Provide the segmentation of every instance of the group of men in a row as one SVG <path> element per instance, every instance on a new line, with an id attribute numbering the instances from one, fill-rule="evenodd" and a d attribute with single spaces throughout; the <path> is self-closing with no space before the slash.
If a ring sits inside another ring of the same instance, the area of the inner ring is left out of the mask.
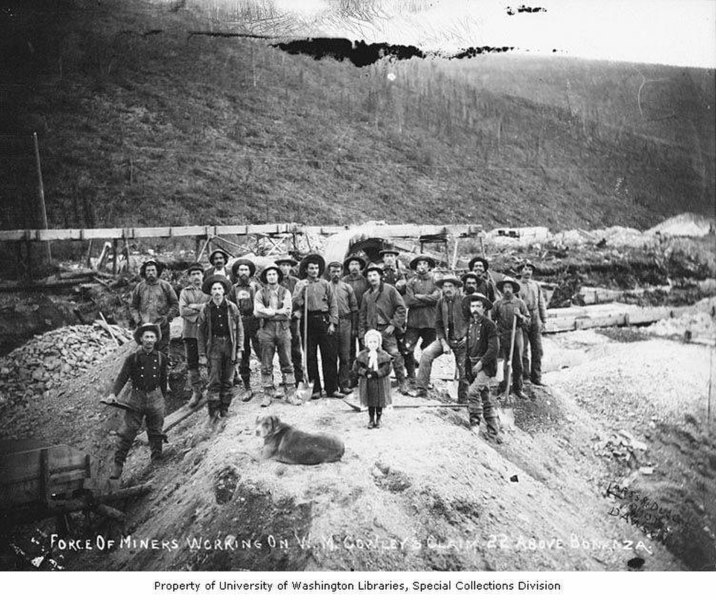
<path id="1" fill-rule="evenodd" d="M 410 260 L 410 274 L 398 264 L 398 251 L 390 246 L 380 251 L 382 264 L 369 263 L 357 254 L 327 265 L 322 255 L 310 254 L 299 263 L 292 256 L 281 256 L 257 275 L 254 262 L 241 257 L 228 266 L 229 256 L 221 249 L 210 254 L 211 267 L 207 269 L 197 262 L 187 269 L 189 283 L 177 297 L 170 283 L 161 279 L 162 265 L 154 260 L 145 261 L 140 270 L 141 280 L 132 293 L 130 311 L 139 325 L 135 337 L 145 351 L 127 362 L 114 387 L 117 394 L 130 377 L 136 389 L 148 396 L 141 402 L 160 402 L 151 395 L 158 389 L 166 393 L 167 350 L 170 335 L 169 324 L 178 314 L 183 320 L 183 336 L 192 395 L 189 406 L 198 406 L 203 395 L 200 363 L 207 360 L 209 376 L 207 401 L 210 418 L 216 420 L 227 415 L 235 384 L 243 384 L 242 400 L 249 401 L 252 396 L 250 361 L 251 349 L 260 359 L 264 407 L 276 397 L 295 403 L 296 382 L 313 382 L 312 399 L 328 396 L 341 399 L 357 385 L 350 370 L 366 330 L 375 329 L 381 333 L 383 348 L 393 359 L 393 368 L 400 392 L 418 397 L 427 395 L 433 361 L 442 354 L 454 355 L 460 403 L 468 403 L 471 425 L 478 426 L 483 417 L 489 434 L 499 441 L 499 429 L 490 395 L 490 384 L 497 372 L 497 359 L 511 357 L 513 393 L 522 398 L 523 371 L 533 384 L 541 385 L 541 336 L 546 318 L 545 300 L 539 287 L 531 278 L 534 266 L 527 262 L 520 267 L 521 282 L 507 276 L 495 283 L 486 258 L 474 257 L 462 277 L 434 273 L 435 259 L 423 254 Z M 161 455 L 161 422 L 147 423 L 153 454 Z M 139 424 L 126 434 L 115 462 L 122 464 Z M 282 377 L 281 385 L 274 384 L 273 363 L 277 353 Z M 415 347 L 420 343 L 422 352 L 416 373 Z M 145 338 L 156 338 L 152 344 L 144 344 Z M 497 392 L 505 392 L 505 380 Z"/>

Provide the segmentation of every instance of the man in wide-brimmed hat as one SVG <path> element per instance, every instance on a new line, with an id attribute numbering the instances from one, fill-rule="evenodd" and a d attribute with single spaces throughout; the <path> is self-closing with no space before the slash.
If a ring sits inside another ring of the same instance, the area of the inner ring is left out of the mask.
<path id="1" fill-rule="evenodd" d="M 370 287 L 366 278 L 362 272 L 366 265 L 365 259 L 358 255 L 351 255 L 344 260 L 343 264 L 348 273 L 343 277 L 343 281 L 350 285 L 353 289 L 359 309 L 362 303 L 363 297 L 368 288 Z M 363 346 L 363 338 L 359 336 L 356 328 L 353 332 L 354 338 L 351 343 L 350 350 L 350 364 L 353 365 L 357 353 L 356 344 L 360 350 Z M 351 387 L 356 387 L 357 383 L 357 379 L 351 377 Z"/>
<path id="2" fill-rule="evenodd" d="M 226 298 L 231 289 L 231 281 L 220 275 L 212 275 L 203 282 L 201 290 L 212 298 L 200 309 L 198 321 L 199 354 L 207 356 L 209 363 L 209 380 L 207 398 L 209 417 L 212 421 L 228 416 L 228 411 L 231 403 L 233 376 L 235 365 L 241 358 L 244 336 L 241 315 L 237 306 Z"/>
<path id="3" fill-rule="evenodd" d="M 418 255 L 410 261 L 410 268 L 416 273 L 406 284 L 404 299 L 408 309 L 407 328 L 404 340 L 404 357 L 407 376 L 410 383 L 415 383 L 415 371 L 416 367 L 414 353 L 418 340 L 422 340 L 421 347 L 423 351 L 434 342 L 436 338 L 435 324 L 437 315 L 436 309 L 441 293 L 434 280 L 432 272 L 435 266 L 435 261 L 432 257 L 425 255 Z"/>
<path id="4" fill-rule="evenodd" d="M 291 345 L 291 355 L 294 371 L 295 379 L 297 383 L 302 382 L 304 376 L 303 372 L 300 325 L 300 320 L 293 314 L 290 321 Z M 284 255 L 277 258 L 275 262 L 279 267 L 283 275 L 282 285 L 290 291 L 293 299 L 295 292 L 295 287 L 299 280 L 293 273 L 293 269 L 299 262 L 289 255 Z"/>
<path id="5" fill-rule="evenodd" d="M 379 253 L 382 260 L 383 276 L 383 281 L 395 287 L 401 294 L 405 293 L 407 282 L 406 274 L 400 267 L 398 263 L 399 252 L 394 246 L 385 246 Z"/>
<path id="6" fill-rule="evenodd" d="M 234 261 L 231 268 L 234 280 L 234 284 L 229 295 L 229 300 L 236 304 L 241 314 L 244 334 L 244 342 L 239 370 L 239 374 L 244 387 L 241 398 L 245 402 L 250 400 L 252 396 L 250 360 L 252 347 L 258 359 L 262 358 L 258 337 L 259 321 L 254 315 L 254 299 L 261 286 L 253 278 L 256 271 L 256 266 L 253 261 L 245 258 L 239 258 Z M 238 378 L 234 378 L 234 384 L 238 384 Z"/>
<path id="7" fill-rule="evenodd" d="M 468 265 L 468 271 L 476 274 L 478 279 L 478 283 L 474 292 L 484 294 L 494 304 L 497 295 L 495 282 L 491 272 L 489 270 L 489 261 L 484 257 L 477 256 L 471 259 Z"/>
<path id="8" fill-rule="evenodd" d="M 156 346 L 162 335 L 160 327 L 155 323 L 144 323 L 135 330 L 134 338 L 139 346 L 138 350 L 127 357 L 115 381 L 108 400 L 114 402 L 128 381 L 132 382 L 132 391 L 127 403 L 133 410 L 125 411 L 123 426 L 119 429 L 117 447 L 114 457 L 114 463 L 110 478 L 119 479 L 128 453 L 144 420 L 146 424 L 152 463 L 162 458 L 162 446 L 164 438 L 163 429 L 167 383 L 168 359 L 166 355 L 157 350 Z"/>
<path id="9" fill-rule="evenodd" d="M 512 372 L 512 390 L 518 398 L 524 399 L 528 398 L 522 391 L 522 379 L 523 371 L 522 367 L 523 337 L 522 329 L 529 326 L 530 320 L 529 312 L 524 302 L 516 295 L 520 290 L 520 284 L 512 277 L 506 275 L 497 285 L 498 290 L 502 293 L 502 297 L 495 302 L 492 313 L 493 319 L 496 325 L 500 341 L 500 357 L 505 359 L 504 370 L 505 379 L 500 383 L 498 394 L 511 392 L 505 389 L 507 385 L 508 367 L 507 360 L 510 354 L 511 340 L 514 316 L 517 317 L 514 342 L 514 347 L 511 360 Z"/>
<path id="10" fill-rule="evenodd" d="M 350 361 L 351 344 L 357 336 L 358 322 L 358 305 L 353 288 L 347 283 L 341 280 L 344 265 L 337 261 L 332 261 L 328 266 L 329 280 L 338 304 L 338 325 L 333 336 L 334 348 L 334 356 L 338 366 L 337 370 L 340 393 L 347 394 L 351 393 L 350 384 L 352 363 Z"/>
<path id="11" fill-rule="evenodd" d="M 521 278 L 519 296 L 525 303 L 530 314 L 530 324 L 525 330 L 525 335 L 522 361 L 523 365 L 523 372 L 526 379 L 528 375 L 533 385 L 541 386 L 541 365 L 543 353 L 542 340 L 542 334 L 544 330 L 547 317 L 546 302 L 540 287 L 532 278 L 535 267 L 533 263 L 527 261 L 521 265 L 520 270 Z"/>
<path id="12" fill-rule="evenodd" d="M 460 403 L 465 403 L 468 385 L 465 372 L 466 352 L 466 339 L 469 320 L 463 309 L 463 295 L 460 289 L 462 284 L 461 280 L 452 274 L 446 274 L 436 280 L 436 284 L 442 291 L 442 296 L 439 300 L 436 307 L 436 340 L 425 349 L 421 356 L 416 388 L 412 395 L 416 397 L 426 396 L 430 380 L 432 365 L 433 361 L 443 354 L 453 354 L 459 376 L 458 391 L 458 399 Z"/>
<path id="13" fill-rule="evenodd" d="M 406 320 L 406 309 L 404 301 L 400 293 L 393 286 L 382 281 L 383 269 L 379 265 L 371 264 L 366 268 L 366 274 L 370 287 L 365 293 L 359 310 L 359 335 L 362 339 L 368 330 L 376 330 L 382 335 L 382 348 L 393 357 L 393 368 L 401 393 L 406 394 L 408 391 L 403 358 L 398 347 L 396 332 L 404 333 Z"/>
<path id="14" fill-rule="evenodd" d="M 221 275 L 231 280 L 231 273 L 227 264 L 230 258 L 228 253 L 222 249 L 214 249 L 209 256 L 209 261 L 212 266 L 208 268 L 204 271 L 204 279 L 206 279 L 214 274 Z"/>
<path id="15" fill-rule="evenodd" d="M 287 402 L 292 403 L 296 402 L 295 394 L 296 390 L 293 368 L 290 355 L 291 345 L 290 322 L 293 311 L 291 292 L 282 285 L 283 273 L 277 265 L 269 264 L 262 271 L 259 278 L 264 285 L 256 294 L 254 300 L 254 316 L 260 320 L 260 327 L 258 337 L 261 350 L 261 368 L 263 392 L 264 397 L 261 406 L 270 406 L 273 397 L 278 398 L 284 397 Z M 278 353 L 283 382 L 283 391 L 275 389 L 273 378 L 273 361 L 275 353 Z"/>
<path id="16" fill-rule="evenodd" d="M 470 315 L 467 340 L 467 378 L 470 383 L 467 394 L 470 427 L 478 428 L 481 420 L 484 416 L 487 428 L 486 434 L 488 438 L 498 443 L 502 442 L 499 431 L 500 427 L 490 393 L 490 385 L 497 372 L 497 360 L 499 349 L 499 339 L 496 327 L 489 317 L 489 312 L 493 306 L 492 302 L 483 294 L 475 293 L 465 297 Z"/>
<path id="17" fill-rule="evenodd" d="M 130 303 L 130 312 L 135 323 L 155 323 L 159 325 L 162 335 L 158 345 L 158 349 L 166 352 L 169 345 L 171 320 L 179 314 L 179 306 L 177 294 L 169 282 L 159 278 L 163 270 L 164 266 L 153 258 L 144 262 L 140 269 L 140 276 L 144 279 L 137 284 L 132 293 Z"/>
<path id="18" fill-rule="evenodd" d="M 203 276 L 204 270 L 200 263 L 194 263 L 188 267 L 187 272 L 189 283 L 181 292 L 179 298 L 179 313 L 183 320 L 182 338 L 184 343 L 189 381 L 192 389 L 192 395 L 188 403 L 191 408 L 198 406 L 201 400 L 202 392 L 202 385 L 199 367 L 198 334 L 198 319 L 201 308 L 209 300 L 209 296 L 202 291 Z"/>
<path id="19" fill-rule="evenodd" d="M 306 344 L 307 354 L 306 358 L 309 381 L 313 381 L 313 400 L 321 397 L 322 387 L 318 369 L 318 350 L 320 349 L 323 380 L 323 387 L 328 397 L 343 398 L 344 396 L 339 389 L 332 337 L 338 325 L 338 304 L 330 282 L 320 277 L 325 269 L 325 259 L 317 254 L 309 254 L 299 264 L 299 275 L 301 279 L 296 286 L 293 299 L 294 314 L 300 319 L 304 319 L 304 307 L 307 311 L 307 337 Z"/>

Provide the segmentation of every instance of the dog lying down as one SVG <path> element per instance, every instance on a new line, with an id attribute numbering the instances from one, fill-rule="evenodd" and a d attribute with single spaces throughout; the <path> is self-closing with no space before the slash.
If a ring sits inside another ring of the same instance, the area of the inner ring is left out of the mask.
<path id="1" fill-rule="evenodd" d="M 272 458 L 282 463 L 313 465 L 328 462 L 335 462 L 340 460 L 344 453 L 345 449 L 344 443 L 336 437 L 323 434 L 311 434 L 298 430 L 283 422 L 276 416 L 257 417 L 256 435 L 264 438 L 264 445 L 262 451 L 262 458 Z"/>

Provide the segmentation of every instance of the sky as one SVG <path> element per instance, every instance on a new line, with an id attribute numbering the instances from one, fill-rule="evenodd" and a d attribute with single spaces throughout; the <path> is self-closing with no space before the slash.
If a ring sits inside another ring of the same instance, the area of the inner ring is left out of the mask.
<path id="1" fill-rule="evenodd" d="M 716 0 L 542 0 L 513 2 L 505 0 L 368 0 L 369 9 L 350 17 L 337 17 L 335 10 L 336 0 L 272 0 L 277 9 L 291 12 L 305 22 L 301 33 L 310 36 L 322 35 L 377 42 L 415 45 L 425 50 L 455 51 L 470 46 L 514 46 L 517 52 L 552 54 L 555 49 L 558 55 L 586 58 L 716 68 Z M 515 9 L 522 5 L 545 8 L 546 12 L 508 14 L 508 7 Z"/>

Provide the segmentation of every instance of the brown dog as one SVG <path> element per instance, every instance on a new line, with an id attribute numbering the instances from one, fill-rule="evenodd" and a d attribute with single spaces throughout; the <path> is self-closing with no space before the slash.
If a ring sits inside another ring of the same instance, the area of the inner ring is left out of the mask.
<path id="1" fill-rule="evenodd" d="M 262 451 L 262 458 L 272 458 L 282 463 L 313 465 L 328 462 L 335 462 L 340 460 L 344 453 L 345 449 L 343 442 L 334 436 L 319 434 L 309 434 L 296 429 L 289 425 L 284 423 L 276 416 L 257 417 L 256 435 L 264 438 L 264 445 Z"/>

